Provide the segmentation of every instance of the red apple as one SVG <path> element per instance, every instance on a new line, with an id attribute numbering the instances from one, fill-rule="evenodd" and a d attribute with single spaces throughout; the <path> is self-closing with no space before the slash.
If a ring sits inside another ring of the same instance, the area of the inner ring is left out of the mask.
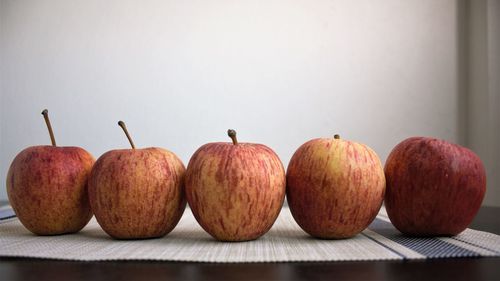
<path id="1" fill-rule="evenodd" d="M 162 237 L 174 229 L 183 214 L 186 204 L 183 188 L 183 180 L 185 169 L 180 159 L 173 153 L 167 150 L 155 147 L 140 149 L 136 149 L 124 124 L 121 120 L 118 124 L 122 127 L 133 149 L 124 149 L 108 151 L 97 160 L 92 170 L 89 182 L 89 196 L 92 209 L 99 224 L 106 233 L 117 239 L 136 239 Z"/>
<path id="2" fill-rule="evenodd" d="M 52 146 L 35 146 L 24 149 L 14 159 L 9 169 L 6 182 L 8 197 L 14 211 L 21 222 L 28 230 L 39 235 L 53 235 L 78 232 L 88 223 L 92 216 L 87 194 L 87 182 L 94 160 L 93 156 L 82 148 L 76 147 L 57 147 L 48 116 L 48 111 L 44 109 L 43 114 L 49 130 Z"/>
<path id="3" fill-rule="evenodd" d="M 470 224 L 481 205 L 486 189 L 486 179 L 484 167 L 479 157 L 467 148 L 438 139 L 423 137 L 413 137 L 403 141 L 394 148 L 388 157 L 385 167 L 385 172 L 387 180 L 387 191 L 385 201 L 387 212 L 393 225 L 404 234 L 415 236 L 451 236 L 460 233 Z"/>
<path id="4" fill-rule="evenodd" d="M 195 217 L 204 230 L 216 239 L 222 241 L 243 241 L 256 239 L 266 233 L 274 223 L 281 209 L 285 194 L 285 174 L 283 166 L 275 152 L 265 145 L 248 143 L 237 143 L 235 130 L 229 130 L 228 134 L 232 139 L 234 143 L 209 143 L 202 146 L 195 152 L 190 161 L 186 173 L 186 194 L 188 202 Z"/>
<path id="5" fill-rule="evenodd" d="M 340 139 L 338 135 L 333 138 L 320 138 L 311 140 L 299 147 L 290 160 L 287 171 L 287 198 L 292 215 L 301 228 L 312 236 L 325 239 L 336 239 L 352 237 L 366 228 L 375 218 L 382 204 L 385 188 L 385 180 L 382 166 L 379 158 L 375 152 L 366 145 Z"/>

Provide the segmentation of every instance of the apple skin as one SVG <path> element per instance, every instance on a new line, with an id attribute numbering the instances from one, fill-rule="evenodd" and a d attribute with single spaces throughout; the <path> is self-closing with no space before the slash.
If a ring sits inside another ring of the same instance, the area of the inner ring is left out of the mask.
<path id="1" fill-rule="evenodd" d="M 199 148 L 190 159 L 186 173 L 186 194 L 189 205 L 196 219 L 203 229 L 216 239 L 220 241 L 245 241 L 257 239 L 270 229 L 278 216 L 284 201 L 286 184 L 285 172 L 279 157 L 269 147 L 259 144 L 241 143 L 235 144 L 218 142 L 206 144 Z"/>
<path id="2" fill-rule="evenodd" d="M 89 197 L 92 209 L 99 224 L 106 233 L 115 239 L 140 239 L 161 237 L 172 231 L 179 221 L 184 211 L 186 204 L 183 184 L 185 168 L 180 159 L 173 153 L 164 149 L 155 147 L 140 149 L 124 149 L 108 151 L 97 160 L 92 170 L 89 182 Z"/>
<path id="3" fill-rule="evenodd" d="M 8 197 L 14 211 L 21 222 L 28 230 L 38 235 L 54 235 L 78 232 L 88 223 L 92 216 L 87 193 L 87 182 L 92 167 L 95 160 L 92 155 L 83 149 L 78 147 L 35 146 L 24 149 L 16 156 L 9 169 L 6 182 Z"/>
<path id="4" fill-rule="evenodd" d="M 385 189 L 385 177 L 380 159 L 374 151 L 365 145 L 340 139 L 330 138 L 317 138 L 309 141 L 299 147 L 290 160 L 287 171 L 287 198 L 290 210 L 295 220 L 303 230 L 312 236 L 324 239 L 340 239 L 354 236 L 366 228 L 375 218 L 382 205 Z"/>
<path id="5" fill-rule="evenodd" d="M 394 148 L 388 157 L 385 167 L 385 172 L 387 180 L 387 190 L 385 203 L 388 215 L 393 225 L 404 234 L 412 236 L 451 236 L 456 235 L 465 230 L 472 221 L 480 207 L 486 190 L 486 177 L 484 167 L 479 157 L 467 148 L 442 140 L 425 137 L 412 137 L 401 142 Z"/>

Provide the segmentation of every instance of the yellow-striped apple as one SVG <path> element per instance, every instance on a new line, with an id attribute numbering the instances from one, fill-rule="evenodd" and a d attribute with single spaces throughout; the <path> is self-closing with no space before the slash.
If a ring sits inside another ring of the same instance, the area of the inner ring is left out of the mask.
<path id="1" fill-rule="evenodd" d="M 216 239 L 222 241 L 244 241 L 256 239 L 266 233 L 274 223 L 281 209 L 285 195 L 285 172 L 282 164 L 275 152 L 265 145 L 248 143 L 238 143 L 235 130 L 228 130 L 228 134 L 234 143 L 217 142 L 205 144 L 196 151 L 190 160 L 186 173 L 186 194 L 189 205 L 195 217 L 204 230 Z"/>
<path id="2" fill-rule="evenodd" d="M 179 221 L 187 204 L 184 195 L 183 184 L 185 168 L 180 159 L 173 153 L 165 149 L 155 147 L 136 149 L 124 123 L 119 121 L 119 125 L 124 131 L 133 149 L 121 149 L 108 151 L 97 160 L 92 170 L 89 182 L 89 196 L 92 209 L 99 224 L 106 233 L 115 239 L 137 239 L 161 237 L 172 231 Z"/>
<path id="3" fill-rule="evenodd" d="M 394 148 L 388 157 L 385 167 L 385 172 L 387 180 L 387 191 L 385 201 L 388 216 L 395 227 L 403 233 L 412 236 L 452 236 L 460 233 L 470 224 L 481 205 L 486 189 L 486 177 L 484 167 L 479 157 L 469 149 L 443 140 L 426 137 L 412 137 L 401 142 Z"/>
<path id="4" fill-rule="evenodd" d="M 336 239 L 352 237 L 366 228 L 375 218 L 382 204 L 385 190 L 385 179 L 383 169 L 379 158 L 375 152 L 367 146 L 359 143 L 343 140 L 337 135 L 332 138 L 320 138 L 311 140 L 300 146 L 291 158 L 287 171 L 287 198 L 292 215 L 301 228 L 312 236 L 325 239 Z"/>
<path id="5" fill-rule="evenodd" d="M 9 169 L 6 182 L 8 197 L 14 211 L 21 222 L 28 230 L 39 235 L 53 235 L 78 232 L 88 223 L 92 216 L 87 194 L 87 182 L 94 160 L 92 155 L 80 147 L 62 147 L 56 146 L 55 138 L 50 123 L 47 109 L 42 111 L 49 131 L 52 146 L 45 145 L 28 147 L 19 153 L 13 161 Z"/>

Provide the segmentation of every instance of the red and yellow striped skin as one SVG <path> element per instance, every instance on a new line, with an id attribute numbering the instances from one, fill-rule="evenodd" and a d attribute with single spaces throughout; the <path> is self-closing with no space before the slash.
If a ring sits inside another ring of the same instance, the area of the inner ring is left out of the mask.
<path id="1" fill-rule="evenodd" d="M 230 143 L 210 143 L 201 147 L 195 152 L 190 161 L 186 173 L 186 197 L 195 217 L 204 230 L 218 240 L 225 241 L 243 241 L 256 239 L 266 233 L 272 226 L 280 212 L 285 196 L 285 172 L 282 164 L 277 155 L 269 147 L 259 144 L 239 143 L 235 145 Z"/>
<path id="2" fill-rule="evenodd" d="M 374 151 L 365 145 L 340 139 L 330 138 L 322 138 L 309 141 L 299 147 L 292 157 L 287 170 L 287 198 L 291 212 L 296 221 L 303 230 L 315 237 L 327 239 L 336 239 L 352 237 L 366 228 L 375 218 L 382 204 L 385 190 L 385 179 L 383 170 L 380 160 Z"/>
<path id="3" fill-rule="evenodd" d="M 11 165 L 8 172 L 6 183 L 9 200 L 16 214 L 23 225 L 32 232 L 39 235 L 54 235 L 78 232 L 88 223 L 92 216 L 87 191 L 87 182 L 95 160 L 91 154 L 81 148 L 77 147 L 35 146 L 24 149 L 16 156 Z"/>
<path id="4" fill-rule="evenodd" d="M 186 204 L 183 184 L 185 168 L 181 161 L 173 152 L 160 148 L 147 148 L 143 149 L 132 149 L 112 150 L 102 155 L 95 164 L 89 180 L 89 197 L 92 209 L 98 222 L 105 232 L 116 239 L 136 239 L 162 237 L 174 229 L 183 214 Z"/>

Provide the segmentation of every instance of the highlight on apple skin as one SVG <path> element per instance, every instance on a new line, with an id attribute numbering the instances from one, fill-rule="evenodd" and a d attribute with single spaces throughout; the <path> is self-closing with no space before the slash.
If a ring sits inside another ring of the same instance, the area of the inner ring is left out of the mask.
<path id="1" fill-rule="evenodd" d="M 136 149 L 124 124 L 121 120 L 119 124 L 123 129 L 133 149 L 121 149 L 108 151 L 97 160 L 92 170 L 89 181 L 89 196 L 92 209 L 99 224 L 106 233 L 115 239 L 138 239 L 162 237 L 174 229 L 183 214 L 186 204 L 184 193 L 184 179 L 185 167 L 179 158 L 173 153 L 165 149 L 153 147 L 141 149 Z"/>
<path id="2" fill-rule="evenodd" d="M 388 156 L 385 167 L 385 172 L 387 180 L 387 192 L 385 198 L 385 203 L 388 215 L 393 225 L 404 234 L 411 236 L 451 236 L 456 235 L 465 230 L 472 221 L 480 207 L 486 191 L 486 176 L 483 164 L 479 157 L 469 149 L 443 140 L 425 137 L 411 137 L 398 144 Z"/>
<path id="3" fill-rule="evenodd" d="M 205 144 L 196 151 L 190 160 L 186 173 L 186 194 L 189 205 L 196 219 L 203 229 L 216 239 L 222 241 L 241 241 L 254 240 L 265 234 L 271 228 L 278 216 L 283 205 L 285 194 L 285 172 L 282 164 L 275 152 L 265 145 L 248 143 L 238 143 L 235 130 L 229 130 L 228 134 L 232 139 L 233 143 L 218 142 Z"/>
<path id="4" fill-rule="evenodd" d="M 88 223 L 92 216 L 87 193 L 87 183 L 94 160 L 92 155 L 80 147 L 62 147 L 56 146 L 55 138 L 50 123 L 47 110 L 43 110 L 43 114 L 48 128 L 52 144 L 28 147 L 19 153 L 12 162 L 8 171 L 6 182 L 9 201 L 20 222 L 30 231 L 38 235 L 54 235 L 78 232 Z"/>
<path id="5" fill-rule="evenodd" d="M 385 179 L 382 165 L 378 156 L 372 149 L 365 145 L 341 139 L 337 134 L 332 138 L 320 138 L 311 140 L 300 146 L 291 158 L 287 171 L 287 199 L 291 213 L 300 227 L 311 236 L 324 239 L 339 239 L 352 237 L 364 230 L 375 218 L 379 211 L 383 201 L 385 189 Z"/>

